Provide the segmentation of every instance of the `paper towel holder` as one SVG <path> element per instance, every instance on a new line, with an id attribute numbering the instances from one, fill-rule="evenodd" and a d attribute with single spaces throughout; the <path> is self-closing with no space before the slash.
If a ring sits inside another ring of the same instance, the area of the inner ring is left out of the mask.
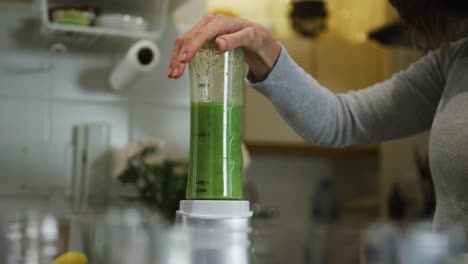
<path id="1" fill-rule="evenodd" d="M 153 60 L 154 59 L 154 55 L 152 50 L 148 48 L 142 48 L 138 53 L 137 57 L 139 61 L 142 65 L 146 65 L 150 64 Z"/>
<path id="2" fill-rule="evenodd" d="M 112 90 L 117 91 L 122 91 L 130 87 L 140 78 L 146 73 L 154 69 L 159 62 L 160 58 L 160 52 L 158 47 L 154 42 L 147 40 L 140 40 L 132 45 L 123 58 L 118 63 L 110 73 L 109 78 L 109 83 Z"/>

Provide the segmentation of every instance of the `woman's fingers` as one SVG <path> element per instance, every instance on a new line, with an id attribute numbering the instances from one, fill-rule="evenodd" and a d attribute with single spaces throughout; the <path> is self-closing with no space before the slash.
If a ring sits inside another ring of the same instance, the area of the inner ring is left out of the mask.
<path id="1" fill-rule="evenodd" d="M 249 47 L 254 41 L 256 37 L 256 32 L 254 26 L 247 26 L 239 31 L 229 34 L 221 36 L 216 38 L 215 43 L 217 47 L 220 51 L 227 51 L 232 50 L 239 47 Z"/>
<path id="2" fill-rule="evenodd" d="M 245 60 L 249 65 L 251 71 L 257 80 L 264 80 L 271 71 L 280 55 L 281 51 L 281 45 L 268 30 L 260 25 L 256 24 L 244 19 L 221 15 L 211 16 L 206 17 L 190 30 L 186 33 L 179 36 L 176 41 L 172 54 L 168 74 L 169 78 L 180 78 L 184 72 L 188 63 L 202 46 L 210 40 L 215 39 L 215 43 L 218 49 L 222 51 L 228 51 L 240 47 L 245 48 Z"/>
<path id="3" fill-rule="evenodd" d="M 215 17 L 211 17 L 212 20 L 200 27 L 194 28 L 188 33 L 183 35 L 178 38 L 177 44 L 173 51 L 168 77 L 175 78 L 179 78 L 183 73 L 185 69 L 185 64 L 191 60 L 196 53 L 204 44 L 217 36 L 237 32 L 250 25 L 251 23 L 246 20 L 220 15 L 216 15 Z M 221 39 L 217 40 L 217 45 L 224 46 L 222 37 Z M 229 42 L 231 47 L 235 48 L 236 42 Z M 248 30 L 239 36 L 250 34 Z"/>
<path id="4" fill-rule="evenodd" d="M 210 22 L 215 18 L 215 15 L 211 14 L 207 14 L 209 15 L 204 16 L 201 21 L 200 21 L 188 31 L 183 35 L 190 36 L 188 37 L 195 35 L 198 30 Z"/>
<path id="5" fill-rule="evenodd" d="M 232 18 L 221 15 L 217 15 L 214 19 L 199 29 L 198 29 L 196 33 L 190 36 L 187 36 L 184 41 L 180 51 L 180 58 L 185 57 L 179 62 L 185 63 L 191 60 L 198 50 L 206 43 L 215 37 L 219 35 L 224 34 L 225 27 L 229 26 L 229 23 L 232 23 Z"/>
<path id="6" fill-rule="evenodd" d="M 177 75 L 181 70 L 183 73 L 183 69 L 179 69 L 179 65 L 176 65 L 177 60 L 180 53 L 180 50 L 182 47 L 184 40 L 193 36 L 198 30 L 211 21 L 214 17 L 214 15 L 207 15 L 195 25 L 192 29 L 176 38 L 174 45 L 173 51 L 171 55 L 170 64 L 168 71 L 168 77 L 172 77 L 173 75 Z"/>

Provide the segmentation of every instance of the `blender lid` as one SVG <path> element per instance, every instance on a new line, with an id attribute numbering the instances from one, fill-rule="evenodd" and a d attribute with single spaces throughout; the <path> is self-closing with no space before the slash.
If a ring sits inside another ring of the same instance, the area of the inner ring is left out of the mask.
<path id="1" fill-rule="evenodd" d="M 185 200 L 180 202 L 180 210 L 176 213 L 183 215 L 194 218 L 215 219 L 238 218 L 249 218 L 254 214 L 250 209 L 250 201 L 217 200 Z"/>

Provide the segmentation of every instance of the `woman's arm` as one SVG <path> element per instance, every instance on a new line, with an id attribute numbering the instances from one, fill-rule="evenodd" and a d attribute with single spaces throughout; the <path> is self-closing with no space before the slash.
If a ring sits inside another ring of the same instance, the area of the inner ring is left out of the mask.
<path id="1" fill-rule="evenodd" d="M 359 91 L 342 94 L 335 94 L 322 86 L 294 62 L 283 47 L 283 49 L 276 65 L 265 81 L 256 83 L 252 81 L 251 85 L 270 99 L 287 122 L 302 136 L 313 144 L 325 146 L 343 147 L 352 145 L 374 143 L 409 136 L 429 129 L 435 114 L 445 82 L 445 71 L 447 67 L 439 52 L 429 54 L 406 70 L 396 75 L 390 80 Z"/>
<path id="2" fill-rule="evenodd" d="M 312 143 L 325 146 L 345 146 L 378 142 L 408 136 L 430 128 L 445 82 L 446 64 L 441 52 L 431 53 L 408 69 L 387 81 L 366 89 L 345 94 L 335 94 L 323 87 L 319 83 L 296 64 L 269 31 L 262 26 L 243 19 L 219 15 L 210 15 L 203 19 L 188 32 L 178 37 L 175 43 L 168 72 L 169 78 L 179 78 L 184 72 L 186 65 L 201 47 L 211 39 L 215 39 L 215 43 L 222 52 L 243 46 L 245 52 L 245 59 L 250 68 L 249 81 L 260 81 L 251 85 L 268 97 L 286 120 L 298 133 Z"/>

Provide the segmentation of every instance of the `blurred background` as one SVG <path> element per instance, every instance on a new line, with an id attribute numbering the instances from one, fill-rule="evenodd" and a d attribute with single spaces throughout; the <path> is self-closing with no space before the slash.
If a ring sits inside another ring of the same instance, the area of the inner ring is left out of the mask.
<path id="1" fill-rule="evenodd" d="M 137 0 L 133 1 L 115 0 L 0 0 L 0 180 L 0 208 L 4 210 L 50 206 L 52 194 L 58 194 L 71 203 L 72 210 L 77 214 L 97 210 L 119 199 L 137 201 L 163 211 L 169 220 L 184 192 L 189 142 L 190 110 L 188 76 L 172 81 L 166 77 L 168 63 L 175 37 L 186 30 L 208 12 L 243 17 L 262 24 L 271 30 L 300 66 L 332 91 L 339 93 L 362 89 L 388 78 L 420 58 L 424 53 L 413 48 L 412 41 L 387 0 L 322 1 L 256 0 L 225 0 Z M 341 233 L 334 246 L 343 249 L 332 257 L 334 263 L 359 263 L 362 232 L 370 223 L 392 219 L 398 222 L 431 217 L 434 204 L 429 170 L 426 163 L 428 134 L 397 141 L 345 149 L 329 149 L 310 146 L 286 124 L 268 101 L 250 87 L 245 87 L 244 118 L 244 141 L 252 162 L 244 174 L 245 195 L 253 204 L 255 225 L 273 234 L 268 245 L 271 256 L 279 263 L 307 263 L 309 227 L 324 217 L 340 227 Z M 161 184 L 142 195 L 147 183 L 138 181 L 143 170 L 149 170 L 155 179 L 170 179 Z M 138 65 L 131 64 L 132 56 L 136 56 Z M 150 44 L 139 41 L 150 40 Z"/>

